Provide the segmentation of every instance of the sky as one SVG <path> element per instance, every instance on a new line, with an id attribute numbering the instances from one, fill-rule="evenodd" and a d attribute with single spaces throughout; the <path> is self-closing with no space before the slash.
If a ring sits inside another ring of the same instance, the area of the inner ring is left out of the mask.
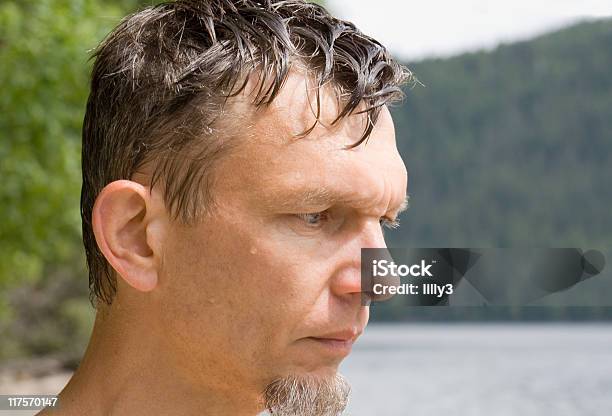
<path id="1" fill-rule="evenodd" d="M 502 43 L 528 39 L 582 20 L 612 16 L 612 0 L 454 0 L 326 0 L 326 6 L 336 16 L 353 22 L 365 33 L 375 38 L 385 45 L 396 57 L 406 60 L 415 60 L 436 56 L 445 57 L 469 51 L 492 48 Z"/>

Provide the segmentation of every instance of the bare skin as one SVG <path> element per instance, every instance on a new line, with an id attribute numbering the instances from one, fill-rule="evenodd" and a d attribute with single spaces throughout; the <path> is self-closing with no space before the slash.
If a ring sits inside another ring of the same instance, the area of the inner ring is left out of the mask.
<path id="1" fill-rule="evenodd" d="M 248 136 L 216 165 L 214 196 L 219 210 L 198 224 L 189 226 L 172 222 L 156 186 L 152 191 L 141 180 L 111 182 L 98 196 L 93 215 L 94 229 L 99 246 L 117 273 L 118 290 L 112 305 L 99 308 L 90 344 L 77 372 L 59 396 L 60 410 L 40 414 L 86 415 L 255 415 L 262 410 L 261 391 L 275 378 L 290 374 L 333 375 L 368 322 L 368 308 L 360 305 L 360 248 L 365 247 L 386 247 L 379 220 L 396 218 L 406 197 L 407 173 L 396 147 L 392 118 L 385 107 L 368 142 L 350 150 L 343 149 L 360 138 L 365 117 L 355 114 L 332 127 L 328 125 L 338 110 L 331 92 L 322 93 L 323 124 L 300 140 L 292 137 L 313 123 L 314 118 L 305 89 L 305 77 L 294 72 L 272 106 L 258 110 L 248 128 Z"/>

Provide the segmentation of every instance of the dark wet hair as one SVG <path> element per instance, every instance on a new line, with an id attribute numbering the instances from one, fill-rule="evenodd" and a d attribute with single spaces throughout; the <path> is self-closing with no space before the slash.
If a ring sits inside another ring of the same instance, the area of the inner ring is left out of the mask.
<path id="1" fill-rule="evenodd" d="M 232 143 L 232 133 L 223 119 L 226 103 L 245 88 L 248 77 L 256 74 L 258 81 L 253 100 L 254 107 L 268 105 L 277 96 L 294 62 L 306 69 L 319 88 L 328 83 L 334 87 L 341 105 L 336 121 L 356 112 L 367 112 L 368 123 L 356 146 L 366 140 L 376 122 L 381 107 L 402 97 L 401 85 L 411 78 L 410 72 L 394 60 L 380 43 L 359 31 L 352 23 L 335 18 L 319 5 L 297 0 L 178 0 L 146 8 L 124 18 L 95 51 L 90 93 L 83 126 L 81 216 L 92 297 L 110 304 L 116 291 L 116 280 L 111 267 L 97 246 L 92 228 L 92 210 L 97 195 L 108 183 L 120 179 L 129 179 L 146 165 L 150 168 L 150 187 L 160 182 L 165 203 L 174 218 L 187 223 L 198 220 L 212 205 L 210 173 L 214 163 Z M 317 120 L 320 113 L 319 95 L 317 91 Z"/>

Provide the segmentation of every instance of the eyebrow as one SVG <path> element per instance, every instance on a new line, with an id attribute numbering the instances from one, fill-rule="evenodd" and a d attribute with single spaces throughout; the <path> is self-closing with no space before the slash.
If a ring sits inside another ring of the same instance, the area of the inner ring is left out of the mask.
<path id="1" fill-rule="evenodd" d="M 298 191 L 294 190 L 289 192 L 277 192 L 274 196 L 273 200 L 269 203 L 270 206 L 275 208 L 292 209 L 297 207 L 310 206 L 318 206 L 342 202 L 346 200 L 343 196 L 337 195 L 329 190 L 328 188 L 322 187 L 318 188 L 313 188 L 306 190 Z"/>
<path id="2" fill-rule="evenodd" d="M 398 208 L 397 211 L 397 215 L 398 215 L 405 211 L 410 207 L 409 202 L 410 195 L 406 194 L 405 198 Z"/>
<path id="3" fill-rule="evenodd" d="M 327 205 L 333 205 L 341 203 L 349 203 L 351 199 L 342 194 L 338 194 L 325 187 L 318 188 L 314 188 L 304 191 L 285 194 L 282 198 L 278 198 L 272 205 L 277 208 L 290 209 L 307 206 L 311 207 L 315 207 Z M 397 208 L 396 216 L 410 208 L 409 207 L 409 195 L 406 195 L 403 201 Z"/>

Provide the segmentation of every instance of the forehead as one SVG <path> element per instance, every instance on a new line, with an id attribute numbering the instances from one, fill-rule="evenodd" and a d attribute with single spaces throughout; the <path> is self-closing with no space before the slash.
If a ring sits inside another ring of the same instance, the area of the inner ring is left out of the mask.
<path id="1" fill-rule="evenodd" d="M 317 100 L 316 91 L 306 77 L 298 73 L 292 73 L 278 96 L 270 106 L 260 108 L 251 115 L 240 144 L 224 164 L 221 185 L 234 193 L 244 193 L 244 196 L 263 207 L 278 207 L 308 204 L 313 205 L 339 201 L 365 206 L 383 203 L 398 204 L 404 200 L 406 189 L 406 169 L 396 148 L 393 122 L 387 109 L 383 106 L 378 121 L 367 142 L 351 149 L 345 148 L 361 139 L 366 123 L 367 114 L 351 115 L 332 125 L 339 108 L 336 93 L 330 88 L 321 89 L 319 121 L 310 133 L 303 137 L 297 137 L 316 122 Z"/>

